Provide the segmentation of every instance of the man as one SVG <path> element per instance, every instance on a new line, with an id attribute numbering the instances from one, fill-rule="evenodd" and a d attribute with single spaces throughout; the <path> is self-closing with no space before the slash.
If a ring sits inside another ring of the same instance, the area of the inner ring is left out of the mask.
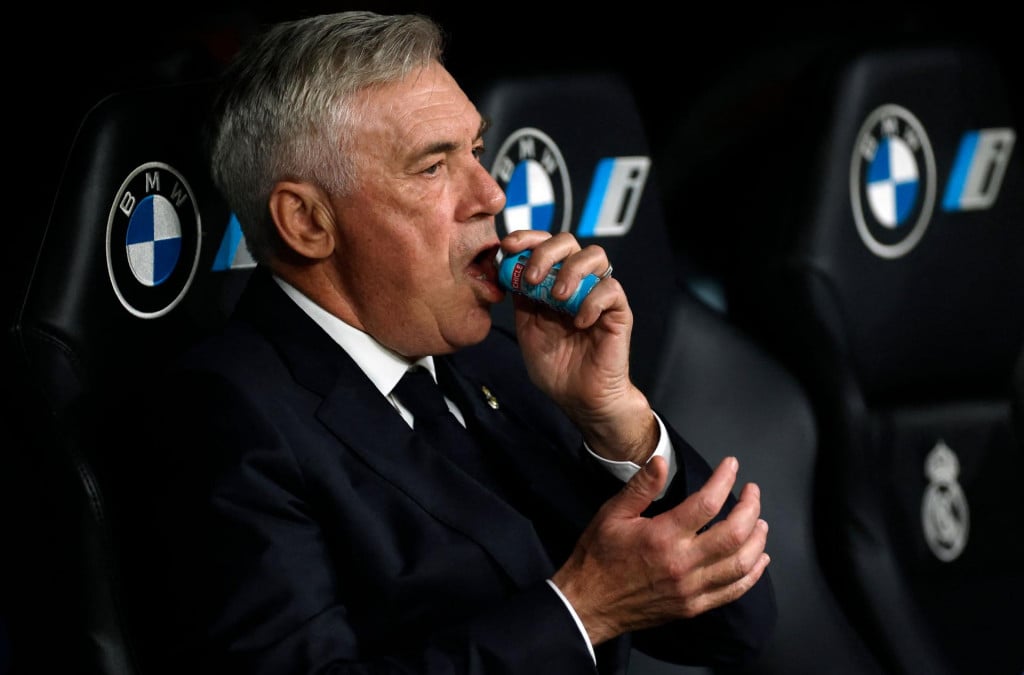
<path id="1" fill-rule="evenodd" d="M 242 52 L 227 73 L 210 137 L 213 175 L 241 224 L 258 267 L 226 329 L 188 356 L 176 371 L 177 389 L 154 409 L 171 421 L 166 435 L 170 497 L 153 500 L 172 507 L 155 529 L 171 544 L 166 602 L 180 607 L 163 641 L 193 670 L 252 673 L 623 673 L 630 645 L 682 663 L 732 664 L 754 655 L 775 623 L 759 491 L 752 483 L 731 495 L 739 465 L 729 457 L 714 472 L 676 432 L 662 423 L 628 375 L 632 310 L 601 247 L 582 248 L 571 235 L 519 230 L 499 242 L 493 222 L 506 197 L 479 161 L 486 124 L 441 62 L 441 32 L 425 17 L 349 12 L 276 25 Z M 516 296 L 516 336 L 492 328 L 490 310 L 506 293 L 497 285 L 494 258 L 500 247 L 507 254 L 532 248 L 526 279 L 535 283 L 560 261 L 554 296 L 565 299 L 587 273 L 603 276 L 573 317 Z M 400 387 L 411 365 L 419 365 L 444 385 L 445 398 L 480 456 L 457 460 L 423 434 L 428 422 Z"/>

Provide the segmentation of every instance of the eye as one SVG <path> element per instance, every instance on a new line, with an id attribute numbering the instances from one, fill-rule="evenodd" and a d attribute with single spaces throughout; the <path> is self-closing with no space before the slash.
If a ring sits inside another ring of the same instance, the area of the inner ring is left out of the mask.
<path id="1" fill-rule="evenodd" d="M 473 147 L 472 152 L 473 156 L 478 160 L 480 160 L 482 156 L 485 152 L 486 147 L 482 144 Z"/>
<path id="2" fill-rule="evenodd" d="M 422 173 L 429 175 L 433 175 L 437 173 L 440 169 L 443 162 L 439 161 L 426 168 Z"/>

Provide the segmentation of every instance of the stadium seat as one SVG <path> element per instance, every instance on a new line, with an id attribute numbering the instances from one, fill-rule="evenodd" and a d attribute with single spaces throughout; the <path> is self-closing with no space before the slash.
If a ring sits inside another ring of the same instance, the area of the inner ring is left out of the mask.
<path id="1" fill-rule="evenodd" d="M 676 172 L 679 200 L 697 195 L 708 204 L 731 204 L 715 212 L 715 227 L 676 232 L 676 249 L 700 252 L 703 269 L 722 283 L 728 317 L 793 371 L 810 398 L 819 437 L 814 500 L 814 540 L 831 587 L 854 626 L 888 673 L 1022 673 L 1024 665 L 1019 609 L 1024 603 L 1024 505 L 1017 495 L 1023 464 L 1020 360 L 1024 337 L 1024 194 L 1019 124 L 1004 70 L 987 50 L 972 44 L 907 44 L 818 51 L 800 66 L 772 72 L 763 59 L 742 78 L 745 88 L 714 92 L 701 115 L 687 121 L 669 151 L 679 157 L 684 148 L 702 161 Z"/>
<path id="2" fill-rule="evenodd" d="M 145 461 L 146 437 L 123 438 L 127 420 L 118 418 L 123 396 L 145 392 L 153 383 L 146 379 L 165 361 L 221 322 L 238 294 L 251 266 L 236 226 L 208 178 L 200 134 L 210 87 L 198 83 L 119 91 L 96 104 L 82 122 L 70 152 L 32 274 L 10 333 L 17 374 L 11 389 L 17 396 L 14 418 L 22 442 L 5 449 L 4 468 L 23 505 L 36 504 L 20 515 L 19 538 L 4 554 L 20 581 L 12 607 L 11 656 L 13 672 L 51 672 L 135 675 L 146 671 L 139 645 L 140 617 L 157 613 L 125 588 L 133 575 L 150 572 L 132 567 L 141 515 L 133 511 L 132 490 L 146 489 L 134 481 L 131 467 Z"/>
<path id="3" fill-rule="evenodd" d="M 602 74 L 585 75 L 571 74 L 562 78 L 510 77 L 492 79 L 470 94 L 491 125 L 486 135 L 487 148 L 482 160 L 506 192 L 506 208 L 497 217 L 499 237 L 515 229 L 543 229 L 553 233 L 572 232 L 583 244 L 598 243 L 605 248 L 614 264 L 616 278 L 638 291 L 631 295 L 631 305 L 643 322 L 638 321 L 633 336 L 633 351 L 644 356 L 632 364 L 633 378 L 644 387 L 654 381 L 658 353 L 662 350 L 674 286 L 672 260 L 654 187 L 649 154 L 646 150 L 639 113 L 630 97 L 616 102 L 615 96 L 630 94 L 622 82 Z M 495 312 L 495 322 L 513 329 L 511 302 L 508 298 Z"/>
<path id="4" fill-rule="evenodd" d="M 508 192 L 508 204 L 498 223 L 500 234 L 519 227 L 573 232 L 583 244 L 598 243 L 606 249 L 635 314 L 632 372 L 634 380 L 648 392 L 656 409 L 713 462 L 729 454 L 739 457 L 742 480 L 759 482 L 763 491 L 764 514 L 770 525 L 769 549 L 780 615 L 776 633 L 759 658 L 736 673 L 827 673 L 861 675 L 883 672 L 846 619 L 826 583 L 813 549 L 813 474 L 818 437 L 809 402 L 794 377 L 690 288 L 693 272 L 678 267 L 670 245 L 670 228 L 682 226 L 689 213 L 665 213 L 646 135 L 631 89 L 619 75 L 605 73 L 550 73 L 544 76 L 493 79 L 471 94 L 492 124 L 482 160 Z M 646 655 L 639 637 L 629 675 L 677 675 L 709 672 L 706 668 L 664 662 Z M 496 314 L 498 322 L 511 322 L 510 306 L 505 305 Z"/>

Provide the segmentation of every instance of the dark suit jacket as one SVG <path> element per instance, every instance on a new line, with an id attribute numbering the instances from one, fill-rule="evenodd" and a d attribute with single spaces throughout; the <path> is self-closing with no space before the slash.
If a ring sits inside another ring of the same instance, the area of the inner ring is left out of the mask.
<path id="1" fill-rule="evenodd" d="M 167 607 L 167 621 L 153 637 L 160 661 L 194 672 L 199 659 L 211 673 L 365 673 L 369 672 L 567 674 L 597 672 L 569 612 L 545 581 L 562 562 L 595 509 L 622 486 L 586 455 L 579 432 L 528 382 L 517 346 L 508 335 L 495 331 L 481 344 L 440 360 L 457 382 L 456 401 L 516 489 L 508 504 L 416 436 L 352 360 L 261 271 L 256 272 L 227 328 L 178 365 L 158 401 L 143 402 L 166 461 L 160 468 L 147 530 L 166 571 L 153 573 L 140 597 Z M 614 641 L 599 648 L 600 673 L 623 672 L 630 645 L 681 661 L 735 662 L 755 652 L 773 626 L 775 607 L 768 576 L 740 601 L 697 618 Z M 669 507 L 706 480 L 710 468 L 677 433 L 671 432 L 680 470 L 669 494 L 651 512 Z"/>

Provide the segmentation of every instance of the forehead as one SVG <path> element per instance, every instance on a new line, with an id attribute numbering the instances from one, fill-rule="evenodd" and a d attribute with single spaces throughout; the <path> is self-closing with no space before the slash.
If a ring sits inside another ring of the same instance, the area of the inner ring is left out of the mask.
<path id="1" fill-rule="evenodd" d="M 364 130 L 378 142 L 386 140 L 408 146 L 439 143 L 469 143 L 479 134 L 481 119 L 480 114 L 453 77 L 441 64 L 435 63 L 413 71 L 405 79 L 366 90 L 362 98 Z"/>

